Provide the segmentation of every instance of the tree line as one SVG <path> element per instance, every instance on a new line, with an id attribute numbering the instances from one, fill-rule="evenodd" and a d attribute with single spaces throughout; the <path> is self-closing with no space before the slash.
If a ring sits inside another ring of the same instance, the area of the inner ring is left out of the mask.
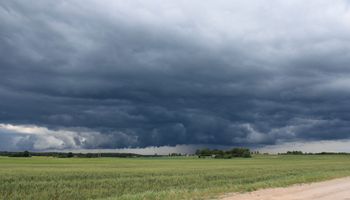
<path id="1" fill-rule="evenodd" d="M 200 158 L 205 158 L 209 157 L 214 158 L 224 158 L 228 159 L 238 157 L 246 158 L 250 158 L 251 156 L 251 154 L 250 149 L 246 148 L 234 148 L 229 150 L 223 151 L 225 150 L 213 149 L 213 150 L 206 148 L 202 149 L 198 149 L 195 154 Z"/>
<path id="2" fill-rule="evenodd" d="M 327 152 L 311 153 L 299 151 L 288 151 L 285 153 L 279 153 L 279 155 L 350 155 L 350 153 L 344 152 Z"/>
<path id="3" fill-rule="evenodd" d="M 123 158 L 142 157 L 146 157 L 148 156 L 144 155 L 129 153 L 83 153 L 63 152 L 31 152 L 27 151 L 19 152 L 14 152 L 2 151 L 1 153 L 0 151 L 0 156 L 17 157 L 22 157 L 41 156 L 45 156 L 63 158 L 69 158 L 73 157 L 84 158 L 89 158 L 108 157 L 119 157 Z"/>

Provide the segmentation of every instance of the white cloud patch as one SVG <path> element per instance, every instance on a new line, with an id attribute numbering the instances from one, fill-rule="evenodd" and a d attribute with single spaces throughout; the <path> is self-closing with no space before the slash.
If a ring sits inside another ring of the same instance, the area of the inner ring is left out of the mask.
<path id="1" fill-rule="evenodd" d="M 93 148 L 97 148 L 106 144 L 115 145 L 121 144 L 126 145 L 130 145 L 137 142 L 137 138 L 131 136 L 121 132 L 115 132 L 107 134 L 103 134 L 99 132 L 86 129 L 80 129 L 76 128 L 73 130 L 51 130 L 45 127 L 41 127 L 33 125 L 22 125 L 0 124 L 0 139 L 3 138 L 2 142 L 0 142 L 0 150 L 25 150 L 23 149 L 32 150 L 57 150 L 70 149 Z"/>

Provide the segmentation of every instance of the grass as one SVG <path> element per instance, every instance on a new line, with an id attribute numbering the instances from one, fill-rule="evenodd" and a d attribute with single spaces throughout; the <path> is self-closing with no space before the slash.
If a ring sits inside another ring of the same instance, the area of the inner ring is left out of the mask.
<path id="1" fill-rule="evenodd" d="M 231 159 L 227 160 L 215 159 L 180 158 L 135 158 L 131 159 L 119 158 L 54 158 L 46 157 L 16 158 L 0 157 L 0 199 L 9 200 L 68 200 L 72 199 L 77 200 L 93 199 L 104 200 L 170 199 L 209 199 L 228 192 L 249 191 L 268 187 L 287 186 L 292 184 L 324 180 L 332 178 L 350 176 L 350 156 L 343 155 L 325 156 L 306 155 L 302 156 L 285 156 L 255 156 L 250 159 Z"/>

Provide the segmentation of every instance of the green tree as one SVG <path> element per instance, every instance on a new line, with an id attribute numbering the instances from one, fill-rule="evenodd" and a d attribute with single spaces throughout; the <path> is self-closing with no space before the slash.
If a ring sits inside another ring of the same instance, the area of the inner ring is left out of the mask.
<path id="1" fill-rule="evenodd" d="M 29 152 L 30 151 L 24 151 L 23 153 L 23 157 L 30 157 L 31 156 Z"/>

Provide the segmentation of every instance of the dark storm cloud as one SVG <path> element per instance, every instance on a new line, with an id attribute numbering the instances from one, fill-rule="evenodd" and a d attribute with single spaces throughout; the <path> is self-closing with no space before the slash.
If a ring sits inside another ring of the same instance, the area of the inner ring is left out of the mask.
<path id="1" fill-rule="evenodd" d="M 41 149 L 140 147 L 185 144 L 238 145 L 259 146 L 283 142 L 349 139 L 350 55 L 350 13 L 347 1 L 330 2 L 326 1 L 233 2 L 221 0 L 216 2 L 147 1 L 37 1 L 29 3 L 18 1 L 5 1 L 0 3 L 0 149 Z"/>

